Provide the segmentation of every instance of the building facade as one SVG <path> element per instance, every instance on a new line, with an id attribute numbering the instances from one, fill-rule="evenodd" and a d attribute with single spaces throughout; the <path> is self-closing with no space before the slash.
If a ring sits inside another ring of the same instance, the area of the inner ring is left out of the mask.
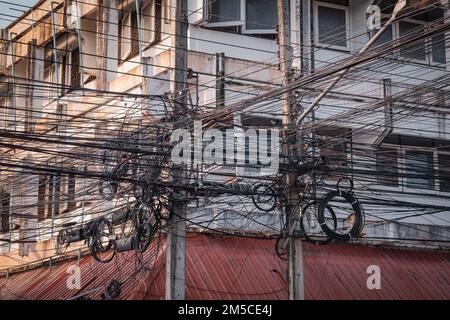
<path id="1" fill-rule="evenodd" d="M 87 173 L 100 172 L 106 166 L 101 153 L 95 149 L 119 137 L 121 132 L 132 132 L 163 118 L 175 89 L 175 0 L 75 0 L 59 1 L 42 0 L 2 31 L 0 118 L 1 139 L 0 174 L 2 231 L 0 237 L 0 269 L 10 268 L 61 254 L 55 240 L 60 230 L 71 225 L 84 223 L 124 205 L 124 197 L 106 202 L 98 190 L 99 178 Z M 292 80 L 299 85 L 294 89 L 299 113 L 312 102 L 337 74 L 347 65 L 351 68 L 305 120 L 303 128 L 307 141 L 326 143 L 315 151 L 330 155 L 342 162 L 337 175 L 351 177 L 366 214 L 365 238 L 354 241 L 437 247 L 446 246 L 450 235 L 449 207 L 450 183 L 449 88 L 450 54 L 447 43 L 450 10 L 447 1 L 408 1 L 407 9 L 382 35 L 365 56 L 357 53 L 377 33 L 377 20 L 382 26 L 391 16 L 396 1 L 350 0 L 290 0 L 289 20 L 293 60 Z M 240 108 L 239 103 L 281 88 L 283 79 L 279 67 L 277 0 L 188 0 L 187 64 L 188 71 L 186 120 L 191 112 L 212 112 L 232 106 L 224 118 L 224 126 L 250 128 L 279 127 L 282 119 L 282 101 L 277 97 Z M 281 229 L 278 212 L 243 214 L 245 205 L 226 216 L 227 203 L 239 203 L 239 199 L 207 200 L 203 198 L 187 205 L 193 228 L 276 234 Z M 261 175 L 261 168 L 232 166 L 208 166 L 197 171 L 204 181 L 223 181 L 225 177 Z M 338 178 L 332 177 L 326 183 L 333 188 Z M 71 244 L 70 253 L 80 249 L 83 245 Z M 214 220 L 219 213 L 225 217 Z"/>

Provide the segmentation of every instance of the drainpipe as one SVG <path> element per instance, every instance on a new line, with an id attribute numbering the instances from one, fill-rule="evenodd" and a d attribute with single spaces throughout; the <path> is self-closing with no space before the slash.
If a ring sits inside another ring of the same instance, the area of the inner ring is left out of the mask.
<path id="1" fill-rule="evenodd" d="M 57 93 L 57 98 L 58 102 L 57 102 L 59 105 L 59 99 L 60 93 L 59 95 L 60 90 L 59 85 L 59 73 L 58 58 L 57 53 L 56 32 L 56 25 L 54 8 L 55 2 L 51 2 L 51 18 L 52 30 L 53 48 L 53 52 L 55 68 L 56 85 Z"/>
<path id="2" fill-rule="evenodd" d="M 18 35 L 15 33 L 9 33 L 9 42 L 11 49 L 11 64 L 12 84 L 12 99 L 13 123 L 14 131 L 18 130 L 17 129 L 17 121 L 16 116 L 17 118 L 16 109 L 16 79 L 15 81 L 16 76 L 15 71 L 16 73 L 15 66 L 15 53 L 13 39 L 13 35 L 15 36 L 14 37 Z"/>
<path id="3" fill-rule="evenodd" d="M 80 81 L 80 87 L 83 88 L 84 84 L 84 72 L 83 65 L 84 67 L 83 60 L 83 51 L 81 33 L 81 16 L 79 6 L 77 0 L 74 0 L 76 15 L 76 23 L 75 28 L 77 33 L 77 37 L 79 56 L 79 61 Z M 84 91 L 82 91 L 83 93 L 84 95 Z M 70 13 L 73 14 L 73 12 Z"/>
<path id="4" fill-rule="evenodd" d="M 138 40 L 139 56 L 141 67 L 141 71 L 144 82 L 144 69 L 142 65 L 143 61 L 143 55 L 142 36 L 142 30 L 141 9 L 141 1 L 139 0 L 135 0 L 136 13 L 138 32 Z"/>
<path id="5" fill-rule="evenodd" d="M 392 100 L 384 106 L 384 114 L 385 122 L 384 129 L 374 143 L 374 148 L 378 148 L 387 136 L 392 133 L 393 129 L 393 108 L 392 110 L 393 105 Z M 383 80 L 383 96 L 385 100 L 392 96 L 392 84 L 391 79 L 387 78 Z"/>
<path id="6" fill-rule="evenodd" d="M 51 217 L 51 239 L 53 238 L 54 230 L 55 215 L 56 203 L 56 188 L 57 176 L 55 175 L 53 175 L 51 179 L 52 179 L 52 194 Z"/>
<path id="7" fill-rule="evenodd" d="M 225 61 L 225 57 L 224 53 L 216 53 L 216 107 L 219 108 L 224 107 L 225 97 Z"/>

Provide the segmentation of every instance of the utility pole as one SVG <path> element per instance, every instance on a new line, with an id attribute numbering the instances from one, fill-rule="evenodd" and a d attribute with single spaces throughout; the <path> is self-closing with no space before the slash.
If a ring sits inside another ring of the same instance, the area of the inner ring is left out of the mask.
<path id="1" fill-rule="evenodd" d="M 173 196 L 173 211 L 168 221 L 167 236 L 166 277 L 166 292 L 165 296 L 166 300 L 181 300 L 185 299 L 185 248 L 186 226 L 186 211 L 185 192 L 175 189 Z M 173 119 L 175 123 L 174 129 L 180 126 L 180 121 L 184 116 L 184 111 L 183 106 L 186 106 L 187 98 L 186 94 L 187 74 L 187 30 L 188 26 L 187 17 L 187 0 L 176 0 L 175 15 L 174 63 L 173 78 L 173 90 L 175 101 L 173 112 L 174 114 Z M 173 181 L 175 186 L 186 182 L 186 165 L 173 165 Z"/>
<path id="2" fill-rule="evenodd" d="M 298 175 L 296 168 L 294 159 L 298 158 L 298 146 L 296 146 L 296 138 L 297 134 L 294 126 L 295 122 L 294 118 L 296 113 L 295 93 L 292 90 L 283 94 L 282 99 L 283 106 L 282 110 L 283 114 L 283 156 L 287 170 L 284 183 L 285 201 L 286 199 L 285 210 L 289 240 L 288 261 L 288 291 L 290 300 L 304 300 L 303 269 L 303 258 L 302 243 L 300 238 L 294 238 L 292 233 L 295 232 L 294 228 L 297 217 L 296 210 L 299 210 L 297 183 Z M 292 68 L 293 50 L 291 46 L 291 34 L 289 14 L 289 0 L 278 0 L 277 4 L 278 18 L 279 51 L 280 67 L 283 77 L 283 86 L 289 85 L 291 81 L 293 72 Z"/>

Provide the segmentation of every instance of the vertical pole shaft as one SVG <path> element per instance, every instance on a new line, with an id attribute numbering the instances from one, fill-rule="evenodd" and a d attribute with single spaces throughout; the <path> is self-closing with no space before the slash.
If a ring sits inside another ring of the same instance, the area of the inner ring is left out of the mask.
<path id="1" fill-rule="evenodd" d="M 51 2 L 51 20 L 52 30 L 53 50 L 53 54 L 54 60 L 55 70 L 57 97 L 58 102 L 57 103 L 59 104 L 60 89 L 59 84 L 59 68 L 57 51 L 56 30 L 56 25 L 54 8 L 55 2 Z"/>
<path id="2" fill-rule="evenodd" d="M 32 39 L 32 40 L 28 42 L 28 49 L 27 56 L 29 59 L 27 62 L 27 74 L 29 81 L 29 85 L 26 90 L 25 120 L 24 126 L 25 132 L 33 132 L 33 120 L 34 112 L 33 108 L 34 102 L 33 103 L 34 91 L 34 86 L 33 84 L 36 79 L 36 46 L 37 44 L 36 39 Z"/>
<path id="3" fill-rule="evenodd" d="M 297 182 L 298 176 L 294 159 L 297 157 L 296 144 L 296 132 L 293 126 L 293 118 L 295 114 L 295 97 L 294 92 L 288 92 L 282 95 L 283 113 L 283 156 L 287 170 L 285 174 L 284 189 L 286 202 L 285 207 L 286 220 L 288 224 L 288 229 L 293 234 L 295 222 L 297 218 L 298 202 Z M 289 0 L 278 0 L 277 8 L 278 12 L 279 55 L 280 63 L 280 67 L 283 77 L 283 85 L 285 86 L 290 84 L 292 76 L 292 67 L 293 51 L 291 45 L 291 33 L 289 15 Z M 303 277 L 303 256 L 301 239 L 294 239 L 292 234 L 287 234 L 290 238 L 288 255 L 288 294 L 290 300 L 300 300 L 304 299 Z"/>
<path id="4" fill-rule="evenodd" d="M 12 107 L 11 105 L 13 116 L 13 127 L 15 132 L 17 129 L 17 120 L 16 99 L 16 80 L 15 59 L 15 54 L 13 38 L 13 34 L 17 35 L 13 33 L 9 33 L 9 42 L 11 49 L 11 58 L 12 88 Z"/>
<path id="5" fill-rule="evenodd" d="M 139 0 L 135 0 L 136 14 L 137 23 L 138 33 L 138 41 L 139 55 L 141 65 L 143 61 L 142 50 L 143 52 L 142 40 L 143 36 L 142 38 L 143 33 L 142 26 L 141 6 L 141 1 Z"/>
<path id="6" fill-rule="evenodd" d="M 56 206 L 56 191 L 57 193 L 56 184 L 56 175 L 54 175 L 51 177 L 52 181 L 52 188 L 51 211 L 51 238 L 53 238 L 54 230 L 54 226 Z"/>
<path id="7" fill-rule="evenodd" d="M 80 86 L 82 89 L 84 85 L 84 81 L 83 58 L 83 48 L 81 34 L 81 15 L 79 5 L 77 1 L 78 0 L 74 0 L 76 19 L 76 26 L 75 26 L 77 34 L 78 49 L 79 57 L 79 62 L 80 82 Z M 73 11 L 72 14 L 74 14 Z M 72 68 L 74 67 L 73 65 Z"/>
<path id="8" fill-rule="evenodd" d="M 168 222 L 167 245 L 166 272 L 166 300 L 181 300 L 185 299 L 185 248 L 186 226 L 186 212 L 185 193 L 179 190 L 175 190 L 173 197 L 173 212 Z M 177 0 L 175 8 L 175 34 L 174 38 L 175 46 L 173 86 L 173 90 L 175 98 L 174 115 L 174 119 L 175 123 L 182 118 L 184 110 L 182 106 L 186 106 L 187 60 L 187 1 L 183 0 Z M 186 174 L 185 165 L 174 165 L 173 170 L 173 180 L 175 185 L 186 183 Z"/>
<path id="9" fill-rule="evenodd" d="M 225 103 L 225 78 L 224 80 L 225 74 L 225 58 L 224 53 L 216 53 L 216 106 L 217 108 L 224 107 Z"/>

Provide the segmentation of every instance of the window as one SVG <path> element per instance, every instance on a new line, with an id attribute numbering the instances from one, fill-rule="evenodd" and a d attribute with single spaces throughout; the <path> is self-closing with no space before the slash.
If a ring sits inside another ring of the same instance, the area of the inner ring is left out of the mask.
<path id="1" fill-rule="evenodd" d="M 51 217 L 53 213 L 55 216 L 59 214 L 60 199 L 61 177 L 60 175 L 56 175 L 52 176 L 49 176 L 48 183 L 48 188 L 47 217 Z"/>
<path id="2" fill-rule="evenodd" d="M 379 184 L 387 186 L 396 187 L 398 186 L 398 150 L 395 148 L 384 147 L 380 147 L 378 150 L 376 155 L 377 159 L 377 180 Z"/>
<path id="3" fill-rule="evenodd" d="M 331 48 L 349 50 L 349 46 L 348 41 L 350 32 L 349 27 L 349 11 L 348 6 L 339 5 L 322 2 L 314 2 L 315 16 L 316 43 Z"/>
<path id="4" fill-rule="evenodd" d="M 445 34 L 441 34 L 436 36 L 431 39 L 431 59 L 433 63 L 440 64 L 445 64 L 446 62 L 446 55 L 445 38 Z"/>
<path id="5" fill-rule="evenodd" d="M 77 36 L 69 32 L 64 32 L 57 37 L 56 42 L 56 47 L 57 63 L 55 63 L 55 51 L 53 45 L 53 41 L 51 41 L 46 45 L 44 55 L 45 59 L 44 64 L 44 81 L 48 83 L 61 84 L 58 92 L 60 96 L 71 91 L 74 86 L 76 88 L 80 86 L 81 79 L 80 70 L 80 53 L 78 47 L 78 41 Z M 54 99 L 56 96 L 57 90 L 53 85 L 51 89 L 46 90 L 49 94 L 49 99 Z"/>
<path id="6" fill-rule="evenodd" d="M 48 181 L 48 177 L 46 176 L 41 176 L 43 175 L 39 176 L 38 189 L 38 220 L 40 221 L 45 219 L 46 217 L 46 210 L 45 206 L 46 202 L 46 193 Z"/>
<path id="7" fill-rule="evenodd" d="M 119 28 L 120 35 L 119 40 L 119 58 L 121 63 L 139 54 L 139 36 L 138 21 L 134 2 L 122 9 L 122 18 L 120 19 Z M 150 0 L 141 7 L 141 27 L 142 43 L 143 49 L 148 46 L 161 39 L 161 7 L 166 8 L 168 5 L 167 0 L 162 3 L 163 0 Z"/>
<path id="8" fill-rule="evenodd" d="M 428 64 L 445 65 L 446 59 L 445 34 L 440 34 L 433 37 L 420 40 L 399 50 L 399 56 L 419 62 L 424 62 Z M 425 32 L 431 23 L 427 22 L 432 20 L 405 19 L 390 25 L 375 43 L 374 46 L 379 46 L 392 41 L 395 40 L 400 44 L 408 38 Z M 382 15 L 382 24 L 386 23 L 390 16 L 391 15 Z M 371 38 L 378 30 L 369 31 Z M 432 24 L 435 25 L 437 21 L 433 21 Z"/>
<path id="9" fill-rule="evenodd" d="M 68 210 L 72 210 L 76 208 L 76 198 L 75 194 L 76 188 L 76 177 L 74 174 L 70 174 L 68 175 L 67 184 L 67 191 L 68 203 L 67 208 Z"/>
<path id="10" fill-rule="evenodd" d="M 131 27 L 131 15 L 132 14 L 128 13 L 123 16 L 123 17 L 120 24 L 120 58 L 122 61 L 127 60 L 129 56 L 131 53 L 131 34 L 132 36 Z"/>
<path id="11" fill-rule="evenodd" d="M 5 233 L 9 232 L 10 228 L 9 218 L 10 216 L 10 194 L 6 192 L 2 191 L 1 193 L 0 191 L 0 203 L 1 223 L 1 233 Z"/>
<path id="12" fill-rule="evenodd" d="M 161 0 L 151 0 L 148 4 L 143 7 L 141 12 L 142 18 L 142 44 L 144 48 L 160 40 L 161 22 Z"/>
<path id="13" fill-rule="evenodd" d="M 13 86 L 9 81 L 7 77 L 1 77 L 0 82 L 2 85 L 0 89 L 0 113 L 2 117 L 1 119 L 5 127 L 10 125 L 14 125 L 14 109 L 12 108 L 13 94 Z"/>
<path id="14" fill-rule="evenodd" d="M 44 80 L 50 88 L 46 89 L 49 99 L 55 99 L 59 93 L 60 96 L 64 94 L 65 76 L 66 59 L 65 55 L 62 51 L 58 50 L 58 62 L 55 66 L 55 61 L 53 55 L 53 49 L 48 48 L 46 51 L 46 59 L 44 65 Z M 59 88 L 51 86 L 51 84 L 59 84 L 60 86 Z M 55 69 L 57 65 L 57 70 Z"/>
<path id="15" fill-rule="evenodd" d="M 276 34 L 277 20 L 277 0 L 208 0 L 208 6 L 206 10 L 205 19 L 207 23 L 206 27 L 220 27 L 225 31 L 230 31 L 239 32 L 247 34 Z"/>
<path id="16" fill-rule="evenodd" d="M 39 177 L 38 196 L 38 220 L 40 221 L 52 216 L 53 212 L 55 216 L 59 214 L 60 210 L 60 202 L 61 180 L 61 175 L 47 176 L 44 175 Z"/>
<path id="17" fill-rule="evenodd" d="M 277 27 L 278 22 L 277 19 L 277 0 L 246 0 L 245 9 L 245 27 L 243 31 L 245 33 L 274 33 Z"/>
<path id="18" fill-rule="evenodd" d="M 438 158 L 439 170 L 439 190 L 445 192 L 450 192 L 450 154 L 439 154 Z"/>
<path id="19" fill-rule="evenodd" d="M 70 80 L 70 84 L 73 89 L 78 88 L 80 87 L 81 83 L 80 61 L 80 52 L 78 48 L 75 49 L 71 51 L 71 69 Z"/>
<path id="20" fill-rule="evenodd" d="M 216 23 L 223 26 L 230 25 L 237 25 L 241 24 L 241 0 L 219 0 L 217 1 L 210 2 L 210 20 L 212 26 L 215 22 Z"/>
<path id="21" fill-rule="evenodd" d="M 373 45 L 374 47 L 383 45 L 387 43 L 391 43 L 394 38 L 394 29 L 392 25 L 391 25 L 387 27 L 387 28 L 375 42 Z M 386 16 L 381 17 L 381 25 L 384 25 L 390 19 Z M 376 34 L 379 29 L 375 29 L 371 31 L 370 32 L 370 36 L 371 38 Z"/>
<path id="22" fill-rule="evenodd" d="M 419 41 L 415 42 L 413 46 L 409 48 L 404 48 L 400 49 L 400 55 L 404 57 L 413 59 L 417 60 L 421 60 L 426 61 L 426 46 L 425 39 Z M 399 38 L 407 37 L 413 35 L 417 35 L 425 32 L 425 24 L 416 22 L 406 21 L 400 21 L 398 25 L 399 31 Z"/>
<path id="23" fill-rule="evenodd" d="M 405 170 L 406 182 L 406 186 L 410 188 L 415 188 L 434 189 L 434 179 L 433 156 L 433 152 L 417 151 L 407 150 L 404 155 Z"/>

